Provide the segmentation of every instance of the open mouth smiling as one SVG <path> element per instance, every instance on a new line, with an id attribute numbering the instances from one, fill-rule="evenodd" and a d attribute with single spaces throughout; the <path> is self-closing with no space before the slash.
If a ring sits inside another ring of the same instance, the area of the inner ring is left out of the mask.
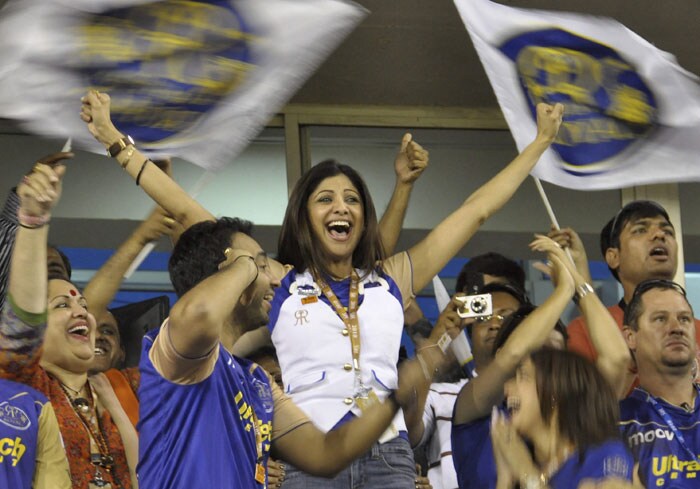
<path id="1" fill-rule="evenodd" d="M 88 339 L 89 333 L 89 328 L 87 323 L 83 322 L 76 324 L 68 329 L 67 332 L 70 336 L 84 341 Z"/>
<path id="2" fill-rule="evenodd" d="M 349 221 L 343 220 L 336 220 L 328 223 L 326 227 L 330 235 L 333 239 L 343 241 L 348 239 L 352 226 Z"/>

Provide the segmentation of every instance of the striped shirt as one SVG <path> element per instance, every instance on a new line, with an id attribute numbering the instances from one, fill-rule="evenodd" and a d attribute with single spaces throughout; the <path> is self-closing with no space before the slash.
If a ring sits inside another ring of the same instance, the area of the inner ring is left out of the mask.
<path id="1" fill-rule="evenodd" d="M 0 214 L 0 311 L 4 304 L 9 276 L 10 262 L 15 241 L 16 231 L 18 225 L 17 214 L 19 206 L 19 198 L 14 188 L 10 193 Z"/>
<path id="2" fill-rule="evenodd" d="M 454 405 L 461 388 L 467 383 L 467 379 L 463 379 L 455 383 L 435 383 L 431 385 L 426 401 L 423 415 L 424 433 L 419 445 L 425 444 L 428 467 L 427 474 L 433 489 L 454 489 L 458 488 L 457 477 L 452 457 L 452 445 L 451 436 Z"/>

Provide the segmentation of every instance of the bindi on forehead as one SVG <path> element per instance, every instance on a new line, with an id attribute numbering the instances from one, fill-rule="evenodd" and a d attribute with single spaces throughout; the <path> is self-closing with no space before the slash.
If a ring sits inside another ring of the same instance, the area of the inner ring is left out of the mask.
<path id="1" fill-rule="evenodd" d="M 69 292 L 69 294 L 73 297 L 77 296 L 78 294 L 76 290 L 72 289 L 70 289 Z"/>

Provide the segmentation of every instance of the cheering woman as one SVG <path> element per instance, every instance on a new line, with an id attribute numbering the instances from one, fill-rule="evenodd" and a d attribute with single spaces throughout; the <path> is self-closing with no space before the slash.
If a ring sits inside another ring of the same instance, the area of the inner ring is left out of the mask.
<path id="1" fill-rule="evenodd" d="M 278 249 L 280 261 L 294 267 L 277 290 L 272 306 L 269 325 L 278 355 L 286 391 L 322 430 L 328 431 L 361 414 L 368 404 L 384 398 L 396 387 L 398 354 L 403 326 L 403 310 L 409 300 L 463 247 L 484 221 L 507 202 L 554 139 L 561 122 L 563 107 L 540 104 L 537 109 L 537 134 L 533 142 L 504 169 L 467 199 L 463 204 L 409 251 L 385 259 L 377 228 L 376 214 L 367 187 L 358 173 L 348 166 L 329 159 L 313 167 L 298 182 L 291 195 L 282 227 Z M 284 488 L 322 487 L 344 488 L 363 478 L 372 488 L 415 487 L 415 470 L 402 413 L 398 413 L 391 426 L 373 449 L 330 482 L 319 480 L 287 466 Z M 423 354 L 440 355 L 440 350 L 433 337 L 433 343 L 421 349 Z"/>
<path id="2" fill-rule="evenodd" d="M 484 221 L 508 201 L 555 138 L 561 121 L 563 107 L 540 104 L 537 109 L 537 133 L 533 141 L 515 160 L 466 200 L 464 204 L 434 229 L 424 240 L 408 251 L 384 260 L 384 248 L 379 236 L 375 211 L 365 185 L 353 169 L 334 162 L 325 162 L 314 167 L 302 177 L 293 191 L 283 224 L 279 250 L 280 261 L 294 266 L 277 291 L 270 316 L 270 327 L 282 367 L 285 389 L 320 428 L 327 432 L 359 414 L 371 403 L 386 398 L 397 382 L 396 364 L 403 322 L 403 307 L 464 245 Z M 117 160 L 145 191 L 184 227 L 212 217 L 128 143 L 109 118 L 109 96 L 92 91 L 84 97 L 81 116 L 94 136 L 108 148 L 121 140 L 125 149 L 114 151 Z M 284 485 L 290 487 L 347 487 L 354 480 L 366 480 L 374 487 L 415 487 L 415 473 L 411 451 L 404 431 L 403 416 L 399 414 L 378 445 L 332 481 L 311 478 L 288 466 Z M 441 352 L 435 343 L 421 352 L 425 356 L 440 356 Z M 434 358 L 426 358 L 426 363 L 435 364 Z M 426 377 L 434 374 L 426 368 Z"/>
<path id="3" fill-rule="evenodd" d="M 619 408 L 613 388 L 593 364 L 574 353 L 544 348 L 530 355 L 518 368 L 515 379 L 508 381 L 505 389 L 507 406 L 512 418 L 507 419 L 494 408 L 491 434 L 498 471 L 498 489 L 511 489 L 519 482 L 521 487 L 542 489 L 549 488 L 577 488 L 585 481 L 598 483 L 618 481 L 623 485 L 631 485 L 634 460 L 621 439 L 618 428 Z M 533 447 L 534 457 L 526 443 Z"/>
<path id="4" fill-rule="evenodd" d="M 96 379 L 94 386 L 88 379 L 88 370 L 93 362 L 95 345 L 95 319 L 88 311 L 86 302 L 75 285 L 63 279 L 47 280 L 46 256 L 48 227 L 52 208 L 60 196 L 61 182 L 65 167 L 57 163 L 70 154 L 59 154 L 61 158 L 36 164 L 31 174 L 25 177 L 17 191 L 20 198 L 19 219 L 16 242 L 12 256 L 8 298 L 0 320 L 0 376 L 29 385 L 44 394 L 53 405 L 67 455 L 73 487 L 81 489 L 106 488 L 112 489 L 137 487 L 135 472 L 137 453 L 137 435 L 112 390 L 102 379 Z"/>

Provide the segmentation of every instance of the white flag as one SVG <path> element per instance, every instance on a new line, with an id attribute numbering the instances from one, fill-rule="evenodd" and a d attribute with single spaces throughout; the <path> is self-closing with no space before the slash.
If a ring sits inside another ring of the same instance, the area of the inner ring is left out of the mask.
<path id="1" fill-rule="evenodd" d="M 700 180 L 700 85 L 696 76 L 682 69 L 673 56 L 660 50 L 621 24 L 611 19 L 580 14 L 511 8 L 485 0 L 454 0 L 485 69 L 519 150 L 527 146 L 536 135 L 535 106 L 540 102 L 565 104 L 564 121 L 556 141 L 540 160 L 532 175 L 558 185 L 585 190 L 616 188 L 642 184 L 694 180 Z"/>
<path id="2" fill-rule="evenodd" d="M 451 299 L 450 295 L 441 279 L 437 275 L 433 277 L 432 281 L 434 292 L 435 297 L 438 309 L 441 313 L 445 310 Z"/>
<path id="3" fill-rule="evenodd" d="M 345 0 L 70 0 L 14 0 L 0 12 L 0 116 L 19 120 L 27 130 L 52 137 L 72 137 L 76 146 L 102 152 L 79 117 L 80 98 L 90 87 L 111 94 L 113 120 L 120 131 L 130 135 L 150 157 L 178 156 L 210 170 L 218 170 L 230 162 L 286 102 L 320 64 L 367 14 L 362 7 Z"/>

